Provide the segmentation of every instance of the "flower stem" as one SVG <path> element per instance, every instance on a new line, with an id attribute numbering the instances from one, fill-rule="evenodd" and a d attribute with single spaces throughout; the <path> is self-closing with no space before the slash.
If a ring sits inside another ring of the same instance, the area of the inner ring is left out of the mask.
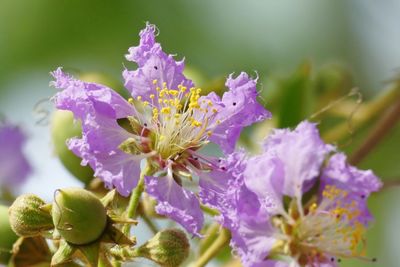
<path id="1" fill-rule="evenodd" d="M 215 256 L 227 245 L 230 240 L 231 234 L 230 236 L 230 232 L 226 229 L 223 229 L 218 237 L 212 244 L 200 257 L 191 267 L 203 267 Z"/>
<path id="2" fill-rule="evenodd" d="M 146 161 L 146 165 L 141 171 L 139 180 L 136 187 L 135 188 L 132 193 L 130 199 L 127 209 L 127 217 L 130 218 L 134 218 L 136 217 L 136 213 L 139 203 L 140 198 L 145 188 L 145 177 L 149 171 L 149 167 Z M 129 235 L 130 228 L 130 224 L 126 224 L 123 228 L 123 233 L 127 235 Z"/>
<path id="3" fill-rule="evenodd" d="M 147 225 L 149 229 L 150 229 L 153 234 L 157 234 L 155 233 L 159 232 L 158 228 L 154 222 L 145 214 L 143 214 L 145 213 L 141 214 L 141 216 L 143 220 Z"/>
<path id="4" fill-rule="evenodd" d="M 220 215 L 219 211 L 217 211 L 217 210 L 204 205 L 201 205 L 201 208 L 203 212 L 207 213 L 207 214 L 212 216 L 216 216 Z"/>
<path id="5" fill-rule="evenodd" d="M 199 251 L 200 255 L 204 253 L 210 245 L 214 242 L 218 235 L 221 228 L 221 227 L 218 223 L 214 223 L 208 227 L 204 235 L 205 237 L 205 238 L 201 240 L 199 245 L 200 247 Z"/>

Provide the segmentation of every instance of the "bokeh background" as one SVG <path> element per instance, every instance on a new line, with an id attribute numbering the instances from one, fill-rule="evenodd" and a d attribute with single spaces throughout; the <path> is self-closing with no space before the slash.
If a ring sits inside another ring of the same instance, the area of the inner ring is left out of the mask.
<path id="1" fill-rule="evenodd" d="M 46 0 L 29 1 L 15 0 L 0 0 L 0 113 L 21 126 L 30 137 L 25 148 L 35 171 L 19 192 L 33 192 L 50 201 L 56 188 L 81 184 L 62 165 L 54 154 L 50 136 L 49 121 L 53 108 L 49 98 L 55 93 L 55 89 L 48 86 L 50 79 L 49 72 L 60 66 L 77 73 L 107 73 L 110 79 L 122 82 L 121 73 L 124 65 L 132 67 L 123 57 L 129 47 L 138 43 L 138 33 L 145 25 L 146 20 L 156 24 L 160 32 L 159 39 L 165 51 L 185 58 L 193 77 L 206 86 L 220 88 L 221 80 L 232 72 L 248 71 L 254 75 L 258 74 L 264 103 L 278 118 L 270 124 L 247 130 L 242 143 L 252 146 L 250 141 L 272 126 L 291 126 L 333 101 L 349 93 L 351 88 L 358 87 L 364 96 L 363 104 L 384 91 L 399 72 L 400 62 L 400 0 L 344 0 L 340 1 L 310 0 L 297 1 L 285 0 L 276 1 L 248 0 L 159 1 L 153 0 L 142 1 Z M 368 255 L 379 258 L 374 266 L 385 267 L 400 267 L 400 196 L 400 188 L 392 187 L 373 196 L 370 204 L 376 220 L 368 236 Z M 371 168 L 385 180 L 400 179 L 400 127 L 396 126 L 384 139 L 359 165 L 363 168 Z M 351 143 L 343 148 L 350 153 L 363 139 L 380 116 L 379 112 L 352 135 L 348 132 L 340 139 Z M 366 262 L 343 260 L 341 266 L 373 266 Z M 322 118 L 321 126 L 327 134 L 335 120 Z M 343 101 L 355 102 L 354 96 L 350 96 Z M 300 100 L 304 94 L 307 101 Z M 215 266 L 222 265 L 216 261 Z"/>

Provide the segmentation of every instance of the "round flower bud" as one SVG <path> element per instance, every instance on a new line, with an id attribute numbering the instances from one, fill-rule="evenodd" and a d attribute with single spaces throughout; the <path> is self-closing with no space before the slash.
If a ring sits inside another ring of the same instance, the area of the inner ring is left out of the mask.
<path id="1" fill-rule="evenodd" d="M 161 266 L 168 267 L 174 267 L 178 266 L 183 263 L 188 256 L 190 247 L 188 240 L 186 236 L 181 230 L 175 229 L 168 229 L 157 233 L 154 237 L 138 248 L 136 252 L 138 256 L 146 258 L 155 262 Z"/>
<path id="2" fill-rule="evenodd" d="M 62 237 L 69 243 L 77 245 L 82 245 L 90 243 L 100 238 L 106 227 L 107 219 L 106 211 L 100 200 L 92 193 L 86 190 L 79 188 L 66 188 L 57 191 L 53 205 L 52 210 L 53 221 L 56 228 Z"/>
<path id="3" fill-rule="evenodd" d="M 7 207 L 0 205 L 0 264 L 7 264 L 9 260 L 11 257 L 11 252 L 13 245 L 19 237 L 12 230 L 9 222 L 8 207 Z"/>
<path id="4" fill-rule="evenodd" d="M 69 138 L 81 136 L 81 125 L 79 121 L 74 121 L 72 112 L 68 111 L 60 110 L 54 112 L 51 124 L 51 134 L 55 152 L 67 170 L 83 183 L 88 184 L 93 178 L 93 170 L 88 166 L 81 166 L 81 158 L 77 157 L 73 152 L 68 149 L 66 142 Z"/>
<path id="5" fill-rule="evenodd" d="M 32 194 L 27 194 L 18 197 L 14 202 L 9 209 L 9 217 L 11 226 L 14 232 L 18 235 L 24 237 L 28 237 L 40 235 L 44 231 L 46 231 L 54 228 L 51 215 L 44 207 L 46 204 L 43 200 L 36 196 Z"/>

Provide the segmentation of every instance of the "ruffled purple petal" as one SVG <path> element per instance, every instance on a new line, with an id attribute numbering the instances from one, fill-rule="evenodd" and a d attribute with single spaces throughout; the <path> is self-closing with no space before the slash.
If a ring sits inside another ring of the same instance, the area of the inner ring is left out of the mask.
<path id="1" fill-rule="evenodd" d="M 346 197 L 340 200 L 344 203 L 355 204 L 359 214 L 355 219 L 360 222 L 366 225 L 373 218 L 368 209 L 367 203 L 367 199 L 372 192 L 378 191 L 381 187 L 382 183 L 378 177 L 370 170 L 365 171 L 357 169 L 356 167 L 349 165 L 346 161 L 346 157 L 343 153 L 339 153 L 332 156 L 329 160 L 328 164 L 323 170 L 321 178 L 321 193 L 327 185 L 332 185 L 349 193 Z"/>
<path id="2" fill-rule="evenodd" d="M 253 264 L 250 266 L 246 266 L 249 267 L 299 267 L 301 266 L 295 265 L 290 265 L 290 263 L 282 261 L 268 260 L 267 260 L 260 263 Z M 320 265 L 319 267 L 321 267 Z"/>
<path id="3" fill-rule="evenodd" d="M 52 73 L 56 80 L 53 83 L 54 86 L 63 90 L 55 95 L 56 108 L 73 111 L 75 118 L 82 120 L 82 139 L 74 138 L 68 141 L 68 147 L 78 156 L 82 158 L 82 165 L 90 165 L 95 172 L 95 175 L 103 180 L 108 187 L 116 187 L 120 194 L 127 196 L 136 185 L 140 174 L 140 162 L 141 158 L 125 153 L 119 149 L 119 145 L 124 141 L 133 136 L 117 124 L 117 119 L 136 114 L 132 106 L 123 98 L 111 89 L 104 86 L 93 83 L 88 83 L 77 80 L 66 74 L 65 75 L 60 68 Z"/>
<path id="4" fill-rule="evenodd" d="M 235 251 L 240 257 L 244 266 L 256 266 L 255 264 L 262 263 L 276 241 L 273 235 L 275 231 L 268 221 L 269 216 L 262 207 L 256 194 L 252 192 L 245 186 L 243 173 L 245 169 L 247 160 L 243 152 L 239 151 L 229 155 L 225 159 L 221 159 L 218 171 L 211 171 L 207 177 L 202 176 L 200 182 L 201 189 L 200 196 L 202 202 L 219 210 L 221 214 L 217 219 L 223 226 L 230 230 L 232 234 L 231 245 Z"/>
<path id="5" fill-rule="evenodd" d="M 210 206 L 214 208 L 220 208 L 224 202 L 227 188 L 235 187 L 236 180 L 235 176 L 240 176 L 244 169 L 244 165 L 245 155 L 244 151 L 239 151 L 232 154 L 227 155 L 227 157 L 219 159 L 218 167 L 209 172 L 204 172 L 200 174 L 200 178 L 199 185 L 200 189 L 199 196 L 202 203 Z"/>
<path id="6" fill-rule="evenodd" d="M 146 189 L 147 193 L 158 201 L 156 208 L 156 212 L 162 215 L 164 215 L 174 220 L 180 224 L 189 232 L 200 237 L 200 231 L 204 221 L 204 217 L 200 207 L 199 201 L 193 192 L 187 190 L 180 186 L 170 177 L 146 177 L 145 181 L 146 183 Z"/>
<path id="7" fill-rule="evenodd" d="M 323 173 L 321 180 L 338 184 L 344 185 L 348 191 L 354 192 L 365 198 L 369 196 L 370 193 L 378 191 L 381 187 L 382 183 L 378 177 L 370 170 L 365 170 L 367 171 L 360 170 L 353 166 L 349 165 L 346 161 L 346 155 L 342 153 L 337 153 L 330 158 L 327 166 L 324 168 Z"/>
<path id="8" fill-rule="evenodd" d="M 172 55 L 168 55 L 162 51 L 161 45 L 155 41 L 156 26 L 147 23 L 145 30 L 144 28 L 140 33 L 140 42 L 138 46 L 129 48 L 129 52 L 126 56 L 127 59 L 138 64 L 138 69 L 132 71 L 126 70 L 122 73 L 125 80 L 125 86 L 131 93 L 133 97 L 141 96 L 144 100 L 149 100 L 149 96 L 152 91 L 154 94 L 156 86 L 162 88 L 164 83 L 168 89 L 177 89 L 179 84 L 190 89 L 193 85 L 192 81 L 188 79 L 183 75 L 184 61 L 175 61 Z M 156 84 L 153 83 L 154 80 L 158 80 Z"/>
<path id="9" fill-rule="evenodd" d="M 94 113 L 100 114 L 110 118 L 118 119 L 119 118 L 124 118 L 130 115 L 134 114 L 134 109 L 126 100 L 113 90 L 105 86 L 98 84 L 85 82 L 75 79 L 71 76 L 63 72 L 61 67 L 51 73 L 55 80 L 50 84 L 55 87 L 62 90 L 57 93 L 54 98 L 57 109 L 69 110 L 74 113 L 75 118 L 80 119 L 83 121 L 87 118 L 94 115 Z"/>
<path id="10" fill-rule="evenodd" d="M 259 156 L 250 158 L 246 163 L 246 168 L 244 172 L 244 180 L 247 188 L 256 194 L 263 208 L 271 215 L 278 212 L 283 209 L 282 202 L 283 204 L 282 194 L 284 183 L 284 166 L 281 160 L 267 152 Z"/>
<path id="11" fill-rule="evenodd" d="M 219 122 L 214 130 L 210 140 L 219 145 L 225 153 L 229 153 L 233 152 L 236 143 L 242 129 L 254 123 L 271 117 L 270 112 L 264 109 L 264 107 L 257 102 L 258 91 L 256 87 L 257 79 L 252 79 L 245 73 L 243 72 L 234 79 L 232 74 L 227 78 L 226 85 L 230 90 L 224 94 L 221 101 L 222 106 L 217 108 L 218 112 L 216 118 Z"/>
<path id="12" fill-rule="evenodd" d="M 222 213 L 224 226 L 231 230 L 232 236 L 231 245 L 235 252 L 239 255 L 244 266 L 257 266 L 254 264 L 261 264 L 269 254 L 270 251 L 277 241 L 274 235 L 277 231 L 270 223 L 270 216 L 263 208 L 256 195 L 252 192 L 243 184 L 239 189 L 238 187 L 236 196 L 230 199 L 232 204 L 231 211 Z"/>
<path id="13" fill-rule="evenodd" d="M 315 124 L 305 121 L 300 123 L 295 130 L 291 131 L 287 129 L 279 129 L 274 131 L 266 140 L 264 144 L 264 150 L 276 155 L 284 164 L 284 178 L 283 194 L 293 197 L 301 197 L 302 193 L 310 188 L 315 180 L 319 175 L 322 164 L 326 157 L 333 149 L 333 147 L 324 143 L 321 139 L 317 128 Z"/>
<path id="14" fill-rule="evenodd" d="M 83 136 L 82 139 L 74 138 L 70 139 L 67 144 L 69 149 L 72 151 L 78 156 L 82 158 L 82 165 L 87 165 L 88 163 L 95 172 L 94 176 L 101 178 L 107 187 L 111 188 L 115 187 L 120 194 L 124 196 L 128 196 L 136 185 L 140 174 L 140 159 L 135 158 L 119 150 L 104 151 L 92 150 L 86 136 Z"/>
<path id="15" fill-rule="evenodd" d="M 26 140 L 26 136 L 23 133 L 20 128 L 7 123 L 3 124 L 5 125 L 0 125 L 0 186 L 4 185 L 11 188 L 15 187 L 23 183 L 31 172 L 32 169 L 28 161 L 23 152 L 23 146 Z"/>
<path id="16" fill-rule="evenodd" d="M 290 262 L 281 261 L 271 260 L 267 260 L 262 262 L 248 265 L 243 265 L 246 267 L 301 267 L 298 263 L 294 261 Z M 326 263 L 317 263 L 319 264 L 314 266 L 323 267 L 338 267 L 338 264 L 334 262 L 328 262 Z M 307 265 L 306 267 L 313 267 L 311 266 Z"/>
<path id="17" fill-rule="evenodd" d="M 273 265 L 266 265 L 265 259 L 268 255 L 270 251 L 276 243 L 277 239 L 272 236 L 275 231 L 271 225 L 267 221 L 262 219 L 258 217 L 250 221 L 248 220 L 246 221 L 242 220 L 238 228 L 232 231 L 232 236 L 231 245 L 236 253 L 240 256 L 242 263 L 245 267 L 260 266 L 275 266 Z"/>
<path id="18" fill-rule="evenodd" d="M 214 208 L 218 208 L 219 205 L 223 199 L 225 194 L 226 186 L 228 185 L 230 176 L 227 172 L 220 170 L 214 170 L 214 171 L 202 173 L 200 177 L 199 185 L 200 189 L 199 196 L 202 203 Z"/>

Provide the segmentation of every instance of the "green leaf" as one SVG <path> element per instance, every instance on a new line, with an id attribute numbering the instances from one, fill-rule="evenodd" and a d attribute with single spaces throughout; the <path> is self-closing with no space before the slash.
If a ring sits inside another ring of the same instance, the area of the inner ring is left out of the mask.
<path id="1" fill-rule="evenodd" d="M 102 242 L 110 243 L 114 243 L 120 245 L 128 245 L 132 246 L 136 244 L 136 240 L 133 239 L 133 240 L 125 235 L 118 229 L 110 224 L 109 224 L 102 238 Z"/>
<path id="2" fill-rule="evenodd" d="M 51 260 L 51 265 L 54 266 L 55 266 L 72 261 L 72 255 L 75 253 L 76 249 L 75 247 L 69 244 L 64 240 L 60 240 L 60 245 L 57 251 L 53 256 Z"/>
<path id="3" fill-rule="evenodd" d="M 91 267 L 96 267 L 98 266 L 99 256 L 100 246 L 100 242 L 95 242 L 89 245 L 81 246 L 80 245 L 79 249 L 85 257 L 87 261 Z"/>
<path id="4" fill-rule="evenodd" d="M 13 254 L 8 266 L 12 267 L 25 266 L 32 266 L 41 263 L 50 261 L 51 254 L 46 241 L 43 237 L 39 236 L 34 237 L 22 238 L 17 240 L 13 247 Z"/>

